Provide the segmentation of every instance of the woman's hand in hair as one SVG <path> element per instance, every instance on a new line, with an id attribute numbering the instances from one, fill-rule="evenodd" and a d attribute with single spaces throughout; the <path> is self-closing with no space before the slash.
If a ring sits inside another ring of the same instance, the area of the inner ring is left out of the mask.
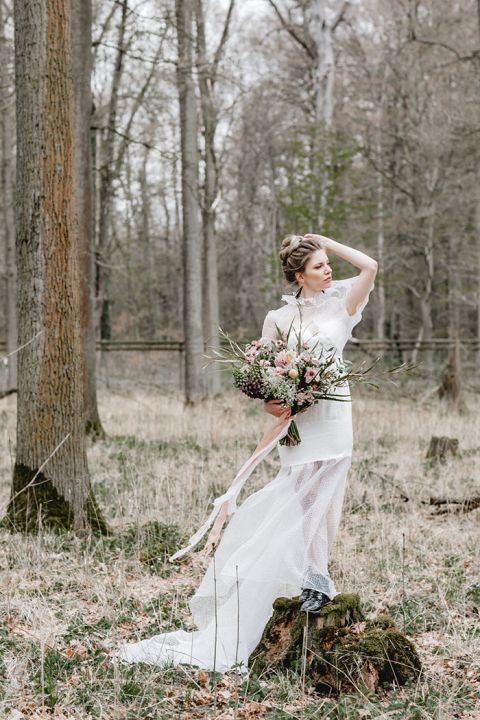
<path id="1" fill-rule="evenodd" d="M 330 250 L 331 245 L 333 241 L 328 237 L 317 234 L 310 233 L 303 235 L 304 239 L 309 240 L 313 240 L 321 244 L 324 250 Z"/>

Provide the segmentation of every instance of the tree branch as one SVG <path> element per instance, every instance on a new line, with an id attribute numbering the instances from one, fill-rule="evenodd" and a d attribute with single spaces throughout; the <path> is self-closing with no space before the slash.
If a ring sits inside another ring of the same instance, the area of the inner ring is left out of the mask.
<path id="1" fill-rule="evenodd" d="M 267 0 L 272 8 L 273 8 L 283 27 L 290 35 L 294 40 L 304 48 L 308 55 L 311 59 L 315 59 L 316 55 L 315 54 L 306 42 L 298 33 L 295 27 L 283 16 L 274 0 Z"/>
<path id="2" fill-rule="evenodd" d="M 342 21 L 346 11 L 350 5 L 350 0 L 339 0 L 338 7 L 336 14 L 331 26 L 332 32 L 334 32 L 340 22 Z"/>
<path id="3" fill-rule="evenodd" d="M 218 66 L 229 34 L 229 29 L 230 23 L 234 8 L 236 0 L 230 0 L 230 4 L 226 16 L 222 34 L 219 44 L 215 52 L 212 64 L 211 81 L 213 85 L 216 79 Z"/>

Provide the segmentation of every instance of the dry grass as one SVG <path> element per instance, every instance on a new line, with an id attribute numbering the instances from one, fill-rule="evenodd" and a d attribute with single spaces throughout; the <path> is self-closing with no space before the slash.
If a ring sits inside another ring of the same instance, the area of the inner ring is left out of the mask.
<path id="1" fill-rule="evenodd" d="M 479 511 L 434 516 L 430 507 L 421 502 L 433 495 L 466 496 L 479 493 L 480 426 L 473 399 L 468 412 L 457 416 L 435 401 L 419 406 L 411 399 L 355 395 L 354 405 L 355 451 L 342 523 L 331 567 L 340 590 L 359 592 L 368 611 L 387 608 L 418 646 L 426 672 L 418 685 L 377 695 L 359 694 L 332 701 L 302 693 L 298 678 L 281 676 L 271 679 L 252 677 L 249 683 L 184 667 L 158 669 L 139 665 L 112 670 L 107 653 L 126 639 L 145 637 L 176 627 L 193 628 L 186 604 L 206 568 L 207 560 L 198 553 L 182 558 L 182 567 L 140 561 L 149 542 L 158 541 L 158 526 L 144 526 L 155 521 L 179 525 L 184 540 L 203 521 L 212 499 L 227 486 L 271 420 L 258 406 L 229 393 L 192 411 L 169 395 L 125 390 L 120 393 L 103 391 L 99 408 L 110 439 L 89 449 L 90 467 L 97 497 L 117 534 L 116 538 L 79 540 L 71 535 L 54 536 L 44 532 L 28 537 L 0 532 L 0 718 L 32 717 L 124 719 L 212 717 L 221 718 L 393 718 L 422 719 L 480 718 L 480 649 Z M 15 399 L 9 396 L 0 402 L 0 515 L 8 499 L 15 434 Z M 433 468 L 423 461 L 432 434 L 459 437 L 461 456 Z M 242 492 L 242 497 L 266 483 L 279 470 L 276 452 L 271 452 Z"/>

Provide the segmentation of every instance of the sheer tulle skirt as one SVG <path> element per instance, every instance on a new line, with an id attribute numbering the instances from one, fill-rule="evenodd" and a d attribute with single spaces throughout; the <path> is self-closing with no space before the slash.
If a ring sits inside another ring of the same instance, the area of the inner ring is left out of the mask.
<path id="1" fill-rule="evenodd" d="M 243 673 L 248 673 L 247 661 L 260 639 L 266 624 L 273 611 L 272 605 L 277 596 L 293 597 L 299 594 L 302 587 L 310 587 L 324 592 L 332 598 L 337 592 L 328 572 L 328 560 L 339 524 L 346 480 L 351 461 L 350 453 L 294 465 L 283 465 L 275 478 L 265 486 L 248 497 L 231 517 L 199 587 L 188 603 L 198 630 L 189 632 L 182 630 L 163 633 L 141 641 L 121 646 L 113 658 L 129 662 L 144 662 L 157 665 L 183 663 L 224 672 L 235 667 Z"/>

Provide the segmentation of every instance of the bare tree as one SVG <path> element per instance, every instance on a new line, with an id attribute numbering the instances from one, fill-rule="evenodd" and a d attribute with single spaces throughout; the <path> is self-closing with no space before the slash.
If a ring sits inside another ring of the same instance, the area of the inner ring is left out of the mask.
<path id="1" fill-rule="evenodd" d="M 103 139 L 100 145 L 99 173 L 100 179 L 98 198 L 98 231 L 96 249 L 96 312 L 101 338 L 107 340 L 111 338 L 111 304 L 112 300 L 111 285 L 111 231 L 113 223 L 112 214 L 114 206 L 114 184 L 120 177 L 127 149 L 132 141 L 131 132 L 136 115 L 143 107 L 148 90 L 154 78 L 163 47 L 163 35 L 158 39 L 155 54 L 151 61 L 149 71 L 134 93 L 130 92 L 131 102 L 125 114 L 126 119 L 120 128 L 122 82 L 125 70 L 125 60 L 136 35 L 136 28 L 128 29 L 128 0 L 121 0 L 121 14 L 117 31 L 116 50 L 110 89 L 105 115 L 105 122 L 102 121 L 103 109 L 97 108 L 94 124 L 94 132 L 100 130 Z M 110 23 L 111 15 L 108 15 L 106 24 Z"/>
<path id="2" fill-rule="evenodd" d="M 115 136 L 117 125 L 118 100 L 121 80 L 124 69 L 124 61 L 127 48 L 126 34 L 127 26 L 128 0 L 122 0 L 120 5 L 121 15 L 118 27 L 116 46 L 116 53 L 110 93 L 104 137 L 100 151 L 100 165 L 99 169 L 100 181 L 98 200 L 98 233 L 96 245 L 96 311 L 97 321 L 95 325 L 99 324 L 101 338 L 107 340 L 111 338 L 111 328 L 110 305 L 111 301 L 110 284 L 109 249 L 113 195 L 113 172 L 115 145 Z"/>
<path id="3" fill-rule="evenodd" d="M 231 20 L 236 0 L 230 0 L 221 36 L 211 62 L 207 56 L 205 25 L 203 0 L 196 0 L 195 9 L 197 36 L 197 63 L 203 123 L 205 173 L 202 209 L 204 241 L 203 293 L 204 327 L 207 342 L 217 348 L 219 344 L 219 308 L 217 246 L 215 224 L 215 206 L 218 195 L 218 173 L 215 144 L 215 140 L 218 121 L 216 105 L 215 90 L 219 67 L 228 37 Z M 219 392 L 221 387 L 219 366 L 214 365 L 210 368 L 206 379 L 209 392 L 215 394 Z"/>
<path id="4" fill-rule="evenodd" d="M 178 45 L 177 78 L 180 108 L 182 175 L 183 247 L 184 291 L 185 380 L 186 403 L 196 403 L 204 397 L 202 369 L 202 356 L 204 348 L 204 341 L 202 323 L 202 251 L 199 218 L 197 130 L 197 113 L 195 91 L 192 73 L 192 10 L 190 0 L 176 0 L 177 39 Z"/>
<path id="5" fill-rule="evenodd" d="M 332 157 L 331 139 L 334 117 L 336 64 L 334 41 L 335 31 L 343 19 L 350 4 L 349 0 L 335 0 L 331 2 L 320 0 L 298 3 L 302 21 L 301 26 L 293 20 L 291 9 L 283 13 L 277 1 L 268 0 L 284 28 L 295 41 L 306 53 L 310 61 L 313 80 L 314 123 L 313 141 L 311 149 L 312 158 L 316 157 L 319 147 L 323 147 L 323 155 L 319 172 L 321 185 L 318 222 L 321 227 L 325 222 L 331 187 Z"/>

